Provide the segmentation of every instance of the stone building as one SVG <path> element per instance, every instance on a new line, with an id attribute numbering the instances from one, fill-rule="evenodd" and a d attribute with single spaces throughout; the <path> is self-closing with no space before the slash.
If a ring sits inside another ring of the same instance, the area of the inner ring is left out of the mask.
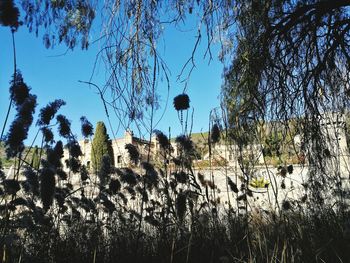
<path id="1" fill-rule="evenodd" d="M 111 140 L 114 158 L 114 166 L 118 168 L 127 167 L 133 164 L 130 161 L 128 152 L 125 147 L 127 144 L 131 144 L 135 146 L 138 150 L 142 161 L 146 161 L 148 157 L 148 153 L 150 149 L 150 156 L 151 160 L 155 159 L 160 151 L 160 147 L 158 142 L 155 136 L 151 137 L 151 141 L 136 137 L 131 130 L 127 130 L 122 138 L 119 138 Z M 79 141 L 80 148 L 81 146 L 82 155 L 80 159 L 81 163 L 89 167 L 91 166 L 92 144 L 90 140 L 87 139 Z M 176 155 L 176 144 L 172 142 L 172 147 L 174 149 L 174 154 Z M 64 159 L 68 159 L 68 152 L 65 148 Z"/>
<path id="2" fill-rule="evenodd" d="M 263 158 L 262 145 L 258 144 L 247 145 L 240 150 L 238 146 L 232 144 L 228 145 L 222 144 L 217 144 L 212 147 L 212 159 L 221 159 L 226 161 L 228 165 L 233 165 L 237 163 L 240 158 L 248 160 L 248 159 L 252 162 L 257 165 L 263 164 L 264 162 Z M 209 153 L 207 153 L 203 156 L 203 160 L 209 160 Z"/>

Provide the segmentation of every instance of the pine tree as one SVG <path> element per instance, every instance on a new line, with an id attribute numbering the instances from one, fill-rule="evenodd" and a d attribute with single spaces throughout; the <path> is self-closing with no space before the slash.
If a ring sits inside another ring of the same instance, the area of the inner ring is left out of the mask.
<path id="1" fill-rule="evenodd" d="M 92 147 L 91 154 L 92 166 L 94 170 L 94 172 L 96 172 L 100 171 L 102 162 L 103 156 L 109 156 L 112 165 L 114 165 L 113 150 L 111 142 L 107 133 L 107 131 L 104 123 L 99 121 L 96 125 L 96 127 L 95 134 L 92 143 Z"/>

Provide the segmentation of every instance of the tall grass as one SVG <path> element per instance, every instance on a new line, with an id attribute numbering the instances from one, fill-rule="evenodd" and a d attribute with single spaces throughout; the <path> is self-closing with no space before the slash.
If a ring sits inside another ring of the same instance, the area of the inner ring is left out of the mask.
<path id="1" fill-rule="evenodd" d="M 251 210 L 246 207 L 243 213 L 238 211 L 234 205 L 223 207 L 216 199 L 214 182 L 205 179 L 194 171 L 193 162 L 196 158 L 195 147 L 188 133 L 177 138 L 179 154 L 174 156 L 169 138 L 158 130 L 155 134 L 160 145 L 157 167 L 153 166 L 152 161 L 142 160 L 137 147 L 127 146 L 133 162 L 140 164 L 134 168 L 115 168 L 103 165 L 98 175 L 89 173 L 79 160 L 81 152 L 70 127 L 70 123 L 63 115 L 58 115 L 57 123 L 50 124 L 58 110 L 65 103 L 50 103 L 41 111 L 43 120 L 38 122 L 38 128 L 43 134 L 41 150 L 41 165 L 39 169 L 23 163 L 21 157 L 23 147 L 11 149 L 12 145 L 7 145 L 19 168 L 15 170 L 12 179 L 1 177 L 0 186 L 1 192 L 0 249 L 2 262 L 222 262 L 346 262 L 350 257 L 350 230 L 349 213 L 344 210 L 335 209 L 325 204 L 319 209 L 309 209 L 316 204 L 310 202 L 306 205 L 294 205 L 283 203 L 280 211 L 266 210 Z M 53 138 L 46 139 L 47 129 L 51 129 L 57 125 L 60 134 L 67 142 L 69 157 L 65 168 L 62 162 L 63 150 L 61 141 L 54 142 Z M 227 183 L 232 196 L 241 197 L 247 205 L 248 188 L 238 186 L 230 179 Z M 72 185 L 72 178 L 80 178 L 78 184 Z M 218 141 L 218 126 L 214 131 Z M 91 135 L 91 124 L 89 124 L 89 135 Z M 95 179 L 102 176 L 104 181 Z M 47 116 L 44 112 L 50 112 L 51 116 Z M 83 127 L 88 122 L 84 118 Z"/>

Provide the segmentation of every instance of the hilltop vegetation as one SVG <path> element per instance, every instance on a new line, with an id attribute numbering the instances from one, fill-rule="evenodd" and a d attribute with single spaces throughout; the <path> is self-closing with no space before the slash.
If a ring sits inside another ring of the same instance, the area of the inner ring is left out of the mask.
<path id="1" fill-rule="evenodd" d="M 15 158 L 7 158 L 6 150 L 4 145 L 1 142 L 0 144 L 0 161 L 3 167 L 8 168 L 15 164 Z M 31 164 L 33 160 L 35 148 L 25 147 L 25 148 L 23 156 L 23 161 L 26 163 Z"/>

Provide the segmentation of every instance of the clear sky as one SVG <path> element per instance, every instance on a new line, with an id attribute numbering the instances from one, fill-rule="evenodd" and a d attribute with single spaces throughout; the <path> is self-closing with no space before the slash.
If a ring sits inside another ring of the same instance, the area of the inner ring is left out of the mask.
<path id="1" fill-rule="evenodd" d="M 78 80 L 89 80 L 99 45 L 91 45 L 88 51 L 83 51 L 77 48 L 62 55 L 68 49 L 62 44 L 51 49 L 45 49 L 41 36 L 37 37 L 28 31 L 27 27 L 21 27 L 16 34 L 17 67 L 21 70 L 25 81 L 32 89 L 32 93 L 37 95 L 38 105 L 34 116 L 38 115 L 39 109 L 55 99 L 63 99 L 68 104 L 61 108 L 60 113 L 66 115 L 72 122 L 72 130 L 81 139 L 79 117 L 86 116 L 94 126 L 100 120 L 105 122 L 108 127 L 102 102 L 94 89 L 90 89 L 86 84 L 79 83 Z M 192 30 L 178 31 L 173 28 L 164 32 L 164 45 L 160 43 L 161 49 L 160 51 L 171 72 L 170 81 L 170 94 L 168 108 L 164 105 L 167 87 L 164 83 L 159 83 L 158 88 L 162 104 L 158 114 L 166 109 L 164 117 L 156 128 L 167 133 L 170 125 L 172 132 L 172 136 L 180 135 L 181 131 L 177 113 L 172 103 L 174 97 L 182 92 L 184 85 L 176 80 L 182 67 L 190 56 L 195 42 L 196 28 L 193 26 Z M 208 60 L 203 58 L 206 45 L 204 39 L 198 49 L 196 56 L 196 67 L 193 72 L 190 79 L 187 92 L 191 101 L 190 105 L 194 110 L 193 132 L 207 131 L 210 110 L 220 105 L 219 97 L 222 80 L 221 76 L 223 67 L 217 58 L 219 48 L 213 47 L 213 59 L 208 66 Z M 0 125 L 2 129 L 9 101 L 9 82 L 13 73 L 13 55 L 10 28 L 0 27 Z M 94 77 L 93 81 L 99 85 L 103 85 L 103 68 L 99 68 L 98 73 Z M 36 132 L 35 120 L 30 132 L 27 144 L 33 139 Z M 111 119 L 114 131 L 118 125 L 117 120 L 113 115 Z M 122 136 L 124 131 L 119 129 L 117 137 Z M 16 110 L 12 109 L 11 117 Z M 9 123 L 14 119 L 10 118 Z M 113 137 L 110 130 L 110 136 Z"/>

